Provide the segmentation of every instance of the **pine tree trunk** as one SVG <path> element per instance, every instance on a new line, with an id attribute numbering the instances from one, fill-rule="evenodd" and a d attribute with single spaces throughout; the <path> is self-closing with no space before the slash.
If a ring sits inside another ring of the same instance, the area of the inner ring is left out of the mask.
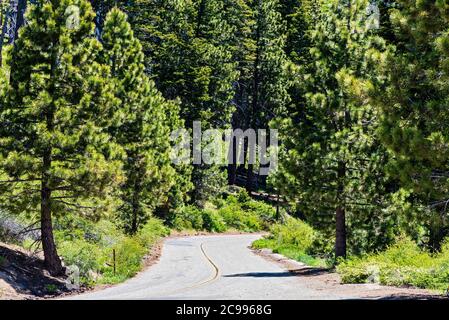
<path id="1" fill-rule="evenodd" d="M 49 187 L 49 181 L 48 172 L 51 166 L 51 149 L 45 151 L 43 162 L 43 170 L 41 192 L 41 237 L 44 254 L 45 264 L 46 269 L 54 276 L 58 276 L 63 274 L 63 269 L 61 261 L 57 253 L 56 246 L 54 241 L 51 208 L 51 190 Z"/>
<path id="2" fill-rule="evenodd" d="M 231 187 L 232 186 L 236 184 L 237 163 L 237 145 L 236 147 L 237 139 L 234 137 L 232 137 L 230 142 L 231 146 L 230 151 L 232 153 L 229 158 L 228 171 L 228 183 Z"/>
<path id="3" fill-rule="evenodd" d="M 24 25 L 25 21 L 25 14 L 27 7 L 27 0 L 19 0 L 17 10 L 17 17 L 16 28 L 14 38 L 17 39 L 19 34 L 19 29 Z"/>
<path id="4" fill-rule="evenodd" d="M 205 13 L 206 8 L 206 4 L 205 0 L 201 0 L 198 11 L 197 22 L 196 32 L 196 36 L 197 38 L 202 36 L 201 32 L 201 28 L 203 23 L 203 17 Z"/>
<path id="5" fill-rule="evenodd" d="M 336 258 L 346 258 L 347 251 L 347 247 L 346 218 L 346 212 L 344 204 L 344 194 L 343 196 L 344 188 L 344 179 L 346 175 L 346 165 L 343 161 L 339 163 L 338 174 L 339 185 L 338 190 L 338 201 L 339 203 L 336 210 L 336 233 L 335 252 Z"/>
<path id="6" fill-rule="evenodd" d="M 250 129 L 257 130 L 257 119 L 256 119 L 259 114 L 259 89 L 260 81 L 259 66 L 261 57 L 260 56 L 260 37 L 261 39 L 260 32 L 260 21 L 258 21 L 256 32 L 256 56 L 253 68 L 253 92 L 252 111 L 250 115 Z M 247 177 L 246 189 L 250 195 L 253 190 L 254 168 L 254 164 L 248 164 Z M 247 151 L 245 151 L 249 153 L 251 148 L 253 148 L 256 146 L 248 146 Z M 249 163 L 252 160 L 250 155 L 248 159 Z"/>
<path id="7" fill-rule="evenodd" d="M 7 27 L 7 25 L 6 16 L 4 16 L 4 12 L 1 12 L 0 23 L 1 30 L 0 39 L 0 53 L 4 52 L 3 51 L 4 39 L 6 35 Z M 0 67 L 1 67 L 3 63 L 2 58 L 2 54 L 0 54 Z"/>
<path id="8" fill-rule="evenodd" d="M 139 208 L 138 193 L 139 191 L 138 190 L 134 190 L 133 200 L 132 207 L 132 217 L 131 234 L 134 235 L 137 233 L 138 229 L 138 218 Z"/>
<path id="9" fill-rule="evenodd" d="M 248 164 L 247 176 L 246 189 L 249 194 L 251 194 L 253 190 L 254 178 L 254 165 L 252 164 Z"/>
<path id="10" fill-rule="evenodd" d="M 339 206 L 336 211 L 336 235 L 335 252 L 336 258 L 346 258 L 346 220 L 345 209 L 341 206 Z"/>

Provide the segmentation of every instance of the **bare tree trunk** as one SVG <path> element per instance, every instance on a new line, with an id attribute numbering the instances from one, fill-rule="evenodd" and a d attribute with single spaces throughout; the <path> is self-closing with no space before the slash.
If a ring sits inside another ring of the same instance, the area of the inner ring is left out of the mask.
<path id="1" fill-rule="evenodd" d="M 19 30 L 24 24 L 25 22 L 25 14 L 27 7 L 27 0 L 19 0 L 17 10 L 16 30 L 13 32 L 15 32 L 14 37 L 16 39 L 18 38 Z"/>
<path id="2" fill-rule="evenodd" d="M 54 276 L 62 275 L 64 270 L 63 269 L 61 261 L 57 253 L 56 246 L 54 241 L 53 232 L 51 208 L 51 190 L 49 187 L 49 179 L 48 172 L 51 166 L 51 147 L 45 153 L 43 159 L 43 169 L 41 191 L 41 237 L 44 254 L 46 269 Z"/>
<path id="3" fill-rule="evenodd" d="M 197 20 L 196 35 L 196 37 L 201 37 L 201 29 L 206 8 L 206 2 L 205 0 L 201 0 L 200 4 L 199 4 Z"/>
<path id="4" fill-rule="evenodd" d="M 134 235 L 138 232 L 139 226 L 138 216 L 139 214 L 139 198 L 140 186 L 139 179 L 137 178 L 134 184 L 133 196 L 132 201 L 132 217 L 131 230 L 131 234 Z"/>
<path id="5" fill-rule="evenodd" d="M 346 175 L 346 164 L 343 162 L 339 163 L 338 174 L 339 184 L 338 193 L 339 203 L 336 210 L 336 231 L 335 254 L 336 258 L 346 258 L 347 252 L 347 243 L 346 220 L 346 212 L 344 202 L 344 194 L 343 196 L 344 188 L 344 179 Z"/>
<path id="6" fill-rule="evenodd" d="M 229 158 L 230 163 L 228 165 L 228 184 L 231 186 L 236 184 L 237 163 L 237 145 L 236 147 L 237 139 L 234 137 L 232 137 L 230 142 L 231 146 L 230 151 L 232 153 Z"/>
<path id="7" fill-rule="evenodd" d="M 6 10 L 2 10 L 0 13 L 0 26 L 1 30 L 0 39 L 0 67 L 2 66 L 3 62 L 2 55 L 3 49 L 4 39 L 6 35 L 7 27 L 7 21 Z M 0 0 L 0 5 L 3 6 L 3 0 Z M 2 9 L 1 6 L 0 9 Z"/>
<path id="8" fill-rule="evenodd" d="M 246 187 L 247 192 L 251 194 L 252 190 L 253 192 L 254 182 L 254 165 L 252 164 L 248 164 L 247 174 L 247 178 Z"/>
<path id="9" fill-rule="evenodd" d="M 346 242 L 346 219 L 345 210 L 343 207 L 339 206 L 336 211 L 336 235 L 335 252 L 336 258 L 346 258 L 347 243 Z"/>

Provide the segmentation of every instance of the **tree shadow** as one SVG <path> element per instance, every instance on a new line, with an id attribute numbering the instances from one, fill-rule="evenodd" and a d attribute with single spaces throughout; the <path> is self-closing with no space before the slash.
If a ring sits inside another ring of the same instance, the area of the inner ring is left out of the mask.
<path id="1" fill-rule="evenodd" d="M 306 267 L 300 269 L 281 272 L 254 272 L 235 274 L 224 275 L 223 277 L 231 278 L 232 277 L 243 277 L 264 278 L 273 278 L 292 277 L 303 276 L 308 277 L 319 276 L 324 274 L 328 274 L 330 271 L 329 269 L 317 268 Z"/>
<path id="2" fill-rule="evenodd" d="M 305 267 L 303 268 L 292 270 L 290 272 L 297 276 L 311 277 L 323 275 L 331 273 L 331 270 L 329 269 L 323 268 Z"/>
<path id="3" fill-rule="evenodd" d="M 395 295 L 390 295 L 379 298 L 378 300 L 392 301 L 399 300 L 449 300 L 449 297 L 441 295 L 436 295 L 416 294 L 409 294 L 411 295 L 403 294 L 393 294 Z"/>
<path id="4" fill-rule="evenodd" d="M 252 272 L 246 273 L 234 274 L 224 275 L 223 277 L 229 278 L 238 277 L 243 277 L 264 278 L 276 278 L 287 277 L 291 277 L 295 276 L 293 273 L 289 272 L 285 271 L 287 272 Z"/>
<path id="5" fill-rule="evenodd" d="M 45 270 L 43 261 L 36 257 L 30 256 L 22 252 L 0 245 L 0 255 L 2 258 L 0 266 L 0 278 L 10 285 L 18 294 L 31 295 L 29 296 L 41 297 L 55 295 L 70 291 L 66 287 L 62 279 L 51 277 Z"/>

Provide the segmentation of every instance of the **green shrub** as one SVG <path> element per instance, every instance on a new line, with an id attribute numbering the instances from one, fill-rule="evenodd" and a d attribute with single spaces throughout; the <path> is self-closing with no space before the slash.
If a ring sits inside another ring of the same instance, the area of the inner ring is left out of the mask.
<path id="1" fill-rule="evenodd" d="M 58 252 L 63 258 L 65 265 L 69 266 L 74 265 L 78 267 L 80 272 L 80 281 L 85 284 L 89 284 L 92 280 L 90 276 L 90 271 L 97 272 L 102 268 L 102 263 L 104 260 L 104 252 L 97 245 L 81 239 L 73 239 L 75 240 L 65 241 L 58 243 Z"/>
<path id="2" fill-rule="evenodd" d="M 135 237 L 136 239 L 142 247 L 147 248 L 151 247 L 156 241 L 162 237 L 168 236 L 170 233 L 170 229 L 163 225 L 162 220 L 154 218 L 150 218 L 146 225 L 143 227 Z"/>
<path id="3" fill-rule="evenodd" d="M 337 268 L 337 272 L 341 275 L 343 283 L 358 283 L 377 282 L 385 285 L 402 286 L 407 285 L 422 288 L 441 290 L 446 290 L 449 285 L 449 252 L 448 248 L 445 244 L 440 254 L 433 255 L 419 248 L 417 244 L 408 238 L 400 237 L 397 242 L 386 250 L 380 253 L 365 255 L 361 257 L 352 257 L 346 260 L 341 261 Z"/>
<path id="4" fill-rule="evenodd" d="M 117 273 L 123 275 L 128 278 L 133 276 L 141 269 L 142 259 L 147 251 L 144 247 L 142 247 L 136 239 L 132 238 L 128 238 L 114 246 L 114 248 L 116 251 L 116 267 Z"/>
<path id="5" fill-rule="evenodd" d="M 180 208 L 171 216 L 170 221 L 171 226 L 175 229 L 179 231 L 184 230 L 203 230 L 203 226 L 202 211 L 198 207 L 192 206 L 185 206 Z"/>
<path id="6" fill-rule="evenodd" d="M 207 209 L 203 211 L 202 220 L 203 218 L 203 228 L 208 231 L 213 232 L 221 233 L 226 231 L 227 227 L 224 220 L 218 213 L 219 212 L 209 209 Z"/>
<path id="7" fill-rule="evenodd" d="M 55 237 L 57 244 L 59 253 L 63 259 L 66 265 L 76 265 L 80 271 L 80 279 L 83 284 L 89 285 L 98 280 L 100 283 L 119 283 L 136 274 L 141 268 L 142 261 L 144 256 L 152 245 L 161 237 L 169 234 L 169 229 L 163 225 L 161 220 L 153 218 L 149 219 L 148 223 L 133 237 L 125 236 L 111 221 L 103 220 L 97 223 L 85 221 L 79 218 L 64 221 L 55 232 Z M 114 248 L 116 252 L 116 273 L 113 272 L 113 252 Z M 93 275 L 100 276 L 100 279 L 93 279 Z M 63 229 L 64 225 L 68 229 Z"/>
<path id="8" fill-rule="evenodd" d="M 252 246 L 256 249 L 266 248 L 271 249 L 274 253 L 278 253 L 290 258 L 304 263 L 307 265 L 317 267 L 326 267 L 327 265 L 326 260 L 314 257 L 309 254 L 309 250 L 317 237 L 317 233 L 307 224 L 298 219 L 290 218 L 283 224 L 277 224 L 272 226 L 270 235 L 254 242 Z"/>
<path id="9" fill-rule="evenodd" d="M 218 211 L 219 215 L 223 218 L 225 222 L 228 227 L 247 232 L 251 232 L 258 231 L 262 230 L 262 225 L 261 221 L 257 215 L 252 212 L 244 211 L 239 205 L 235 204 L 231 204 L 222 207 Z"/>
<path id="10" fill-rule="evenodd" d="M 237 195 L 237 201 L 242 204 L 246 203 L 252 200 L 247 191 L 243 189 L 244 190 L 239 191 L 239 193 Z"/>
<path id="11" fill-rule="evenodd" d="M 250 212 L 254 215 L 257 216 L 263 226 L 263 229 L 269 229 L 272 224 L 276 222 L 276 209 L 272 205 L 259 201 L 250 200 L 252 201 L 248 201 L 241 205 L 242 209 L 246 211 Z"/>
<path id="12" fill-rule="evenodd" d="M 288 218 L 284 224 L 277 224 L 271 227 L 271 237 L 276 240 L 280 243 L 285 244 L 292 245 L 296 247 L 303 252 L 308 252 L 315 240 L 317 236 L 317 234 L 313 228 L 304 222 L 300 220 L 292 218 Z"/>
<path id="13" fill-rule="evenodd" d="M 331 233 L 331 235 L 320 232 L 316 232 L 315 238 L 311 246 L 308 250 L 308 253 L 315 256 L 319 256 L 328 260 L 334 259 L 335 253 L 334 255 L 335 241 L 335 235 Z"/>

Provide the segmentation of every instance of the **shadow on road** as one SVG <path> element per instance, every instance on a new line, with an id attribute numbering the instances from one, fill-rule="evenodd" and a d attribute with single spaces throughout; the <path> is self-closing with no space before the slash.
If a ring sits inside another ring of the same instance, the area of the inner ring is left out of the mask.
<path id="1" fill-rule="evenodd" d="M 244 277 L 267 278 L 291 277 L 299 276 L 310 277 L 317 276 L 329 273 L 329 269 L 315 268 L 302 268 L 300 269 L 282 272 L 254 272 L 248 273 L 232 274 L 222 276 L 227 278 L 236 277 Z"/>
<path id="2" fill-rule="evenodd" d="M 382 297 L 377 300 L 384 300 L 388 301 L 393 300 L 391 301 L 400 300 L 449 300 L 447 296 L 439 295 L 429 295 L 421 294 L 423 295 L 418 294 L 408 295 L 402 294 L 404 295 L 398 294 L 396 295 L 390 295 L 383 297 Z"/>
<path id="3" fill-rule="evenodd" d="M 236 277 L 247 277 L 264 278 L 268 278 L 287 277 L 292 277 L 296 275 L 290 272 L 252 272 L 250 273 L 233 274 L 227 275 L 222 276 L 225 277 L 229 278 Z"/>
<path id="4" fill-rule="evenodd" d="M 301 276 L 308 277 L 318 276 L 330 273 L 331 270 L 323 268 L 315 268 L 309 267 L 305 267 L 303 268 L 289 271 L 292 273 L 297 276 Z"/>

